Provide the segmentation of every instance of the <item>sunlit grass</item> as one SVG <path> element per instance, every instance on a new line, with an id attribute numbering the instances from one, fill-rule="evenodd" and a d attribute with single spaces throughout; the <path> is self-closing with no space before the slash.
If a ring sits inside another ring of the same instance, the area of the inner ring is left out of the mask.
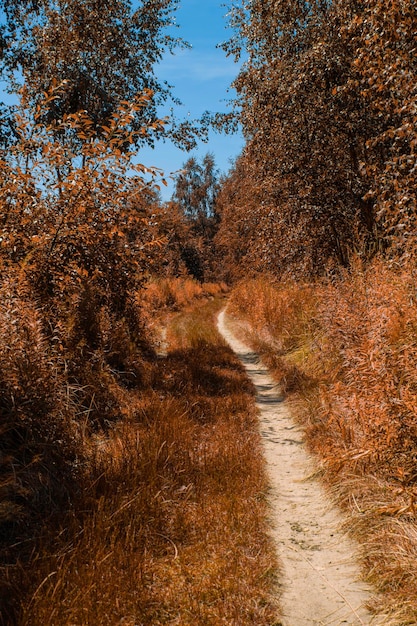
<path id="1" fill-rule="evenodd" d="M 363 545 L 363 564 L 368 578 L 382 593 L 381 608 L 391 615 L 392 624 L 414 624 L 417 620 L 417 466 L 417 320 L 414 279 L 411 272 L 390 270 L 384 263 L 376 261 L 366 271 L 358 263 L 355 270 L 333 281 L 308 285 L 272 283 L 262 278 L 239 285 L 232 293 L 229 311 L 244 322 L 241 327 L 282 385 L 292 406 L 294 415 L 304 426 L 309 445 L 321 461 L 324 477 L 332 494 L 349 514 L 348 526 Z"/>

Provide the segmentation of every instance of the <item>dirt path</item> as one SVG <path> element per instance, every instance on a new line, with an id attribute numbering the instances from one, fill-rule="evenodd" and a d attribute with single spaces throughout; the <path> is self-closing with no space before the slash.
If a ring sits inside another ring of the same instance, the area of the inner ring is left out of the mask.
<path id="1" fill-rule="evenodd" d="M 260 415 L 260 424 L 271 488 L 270 498 L 273 533 L 283 572 L 283 587 L 278 592 L 283 613 L 281 617 L 283 626 L 325 625 L 329 626 L 383 624 L 381 619 L 372 618 L 365 605 L 370 596 L 369 590 L 359 581 L 360 573 L 354 557 L 355 548 L 340 530 L 342 519 L 330 502 L 320 484 L 313 478 L 314 468 L 311 458 L 305 448 L 302 431 L 294 422 L 276 384 L 256 354 L 236 338 L 223 310 L 218 319 L 218 327 L 220 332 L 242 361 L 257 390 L 257 403 Z"/>

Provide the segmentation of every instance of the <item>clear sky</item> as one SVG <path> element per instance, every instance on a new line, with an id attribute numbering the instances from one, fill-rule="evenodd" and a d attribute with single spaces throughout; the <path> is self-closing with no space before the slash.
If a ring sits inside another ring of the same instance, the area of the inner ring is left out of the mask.
<path id="1" fill-rule="evenodd" d="M 227 103 L 234 95 L 233 90 L 228 90 L 239 69 L 231 57 L 227 58 L 222 49 L 216 49 L 216 45 L 228 39 L 231 33 L 227 26 L 227 8 L 221 0 L 181 0 L 176 16 L 178 27 L 174 31 L 174 35 L 181 37 L 192 45 L 191 49 L 178 51 L 175 56 L 169 55 L 156 70 L 158 77 L 167 81 L 174 87 L 173 92 L 183 103 L 181 107 L 175 107 L 174 111 L 178 118 L 197 118 L 207 110 L 214 112 L 228 112 L 230 108 Z M 154 150 L 148 148 L 141 150 L 140 159 L 145 165 L 158 167 L 164 170 L 166 175 L 179 169 L 190 156 L 202 157 L 208 152 L 214 153 L 216 164 L 222 172 L 228 172 L 232 160 L 239 154 L 243 146 L 243 138 L 239 135 L 226 135 L 210 132 L 209 143 L 199 142 L 197 149 L 189 153 L 180 150 L 168 142 L 158 144 Z M 161 189 L 163 200 L 169 199 L 172 193 L 172 183 L 166 188 Z"/>

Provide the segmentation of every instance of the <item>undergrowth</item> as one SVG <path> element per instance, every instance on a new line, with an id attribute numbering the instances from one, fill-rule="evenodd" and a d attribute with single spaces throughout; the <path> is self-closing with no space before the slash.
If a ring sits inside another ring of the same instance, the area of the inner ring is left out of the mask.
<path id="1" fill-rule="evenodd" d="M 293 283 L 279 284 L 263 277 L 243 284 L 234 289 L 229 311 L 243 322 L 242 328 L 283 386 L 293 408 L 294 415 L 303 423 L 309 445 L 321 461 L 324 477 L 335 498 L 349 513 L 348 526 L 362 544 L 364 569 L 367 577 L 381 593 L 374 608 L 390 614 L 392 624 L 414 624 L 417 620 L 417 401 L 417 327 L 415 274 L 412 270 L 394 268 L 377 259 L 365 269 L 358 260 L 352 270 L 336 279 L 303 285 Z"/>
<path id="2" fill-rule="evenodd" d="M 185 277 L 181 278 L 164 278 L 152 277 L 146 284 L 144 289 L 140 296 L 141 301 L 147 311 L 152 313 L 162 310 L 160 309 L 180 310 L 200 299 L 205 299 L 226 293 L 228 289 L 225 283 L 201 283 L 194 279 Z"/>
<path id="3" fill-rule="evenodd" d="M 85 407 L 86 389 L 71 389 L 55 359 L 59 359 L 60 350 L 49 354 L 32 304 L 27 304 L 30 323 L 20 319 L 32 349 L 13 350 L 15 300 L 4 298 L 0 313 L 10 322 L 10 353 L 0 353 L 3 365 L 9 358 L 9 378 L 4 382 L 12 389 L 16 379 L 23 390 L 22 367 L 27 367 L 28 382 L 38 372 L 39 392 L 23 396 L 7 436 L 19 439 L 11 465 L 17 470 L 13 478 L 9 459 L 3 456 L 4 488 L 8 490 L 8 518 L 2 519 L 2 623 L 23 626 L 150 624 L 262 626 L 273 623 L 276 609 L 270 597 L 276 563 L 266 531 L 265 481 L 252 388 L 237 360 L 218 335 L 213 322 L 220 300 L 198 301 L 191 321 L 187 314 L 176 314 L 170 334 L 172 344 L 166 356 L 131 350 L 146 371 L 136 384 L 100 361 L 105 374 L 113 387 L 109 400 L 118 398 L 118 419 L 88 422 L 94 403 Z M 28 430 L 14 434 L 19 420 Z"/>
<path id="4" fill-rule="evenodd" d="M 161 334 L 166 332 L 166 327 L 170 327 L 170 320 L 176 312 L 195 309 L 196 303 L 204 303 L 208 300 L 223 296 L 230 290 L 225 283 L 202 283 L 188 276 L 180 277 L 163 278 L 153 275 L 146 283 L 143 289 L 137 292 L 137 303 L 141 310 L 143 319 L 149 332 L 151 332 L 156 342 L 160 341 Z"/>

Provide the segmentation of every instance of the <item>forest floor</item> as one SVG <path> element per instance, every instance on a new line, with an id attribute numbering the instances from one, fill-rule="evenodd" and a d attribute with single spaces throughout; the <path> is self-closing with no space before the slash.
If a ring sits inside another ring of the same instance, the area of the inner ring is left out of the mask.
<path id="1" fill-rule="evenodd" d="M 361 580 L 361 573 L 356 557 L 356 547 L 342 530 L 343 519 L 318 480 L 316 467 L 305 446 L 302 429 L 293 421 L 288 407 L 275 380 L 271 377 L 257 355 L 236 337 L 237 329 L 222 310 L 218 318 L 218 329 L 224 338 L 241 360 L 256 389 L 261 432 L 270 485 L 269 501 L 272 531 L 282 571 L 282 578 L 277 593 L 283 613 L 281 617 L 283 626 L 321 626 L 387 624 L 383 617 L 372 616 L 367 607 L 373 593 Z"/>

